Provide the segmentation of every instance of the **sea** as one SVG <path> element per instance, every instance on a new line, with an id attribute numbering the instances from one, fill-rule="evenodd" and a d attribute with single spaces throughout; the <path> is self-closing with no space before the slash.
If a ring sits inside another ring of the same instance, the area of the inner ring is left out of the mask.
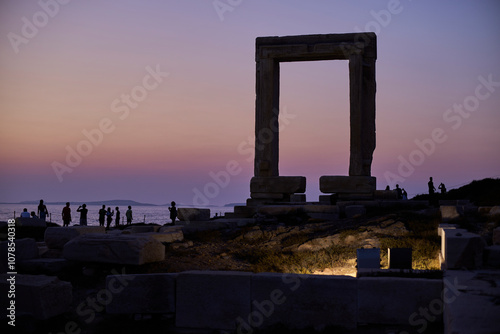
<path id="1" fill-rule="evenodd" d="M 133 215 L 133 219 L 132 223 L 153 223 L 161 225 L 170 222 L 168 206 L 132 206 Z M 37 205 L 33 204 L 0 204 L 0 221 L 6 221 L 15 217 L 19 217 L 24 208 L 28 208 L 28 212 L 37 211 Z M 62 225 L 61 213 L 64 205 L 53 205 L 47 204 L 49 215 L 47 221 Z M 92 226 L 99 226 L 98 217 L 98 213 L 103 205 L 87 205 L 88 212 L 87 219 L 87 225 Z M 211 206 L 204 209 L 210 209 L 210 216 L 214 217 L 215 215 L 222 216 L 227 212 L 234 212 L 234 206 Z M 76 212 L 78 205 L 71 205 L 72 223 L 69 225 L 79 224 L 80 213 Z M 127 206 L 119 206 L 123 223 L 126 223 L 125 213 L 128 209 Z M 183 208 L 183 205 L 177 205 L 178 208 Z M 114 211 L 116 206 L 111 206 Z"/>

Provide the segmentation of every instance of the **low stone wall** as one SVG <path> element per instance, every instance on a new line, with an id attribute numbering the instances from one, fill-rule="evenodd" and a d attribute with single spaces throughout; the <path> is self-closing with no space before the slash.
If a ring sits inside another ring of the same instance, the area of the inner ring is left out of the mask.
<path id="1" fill-rule="evenodd" d="M 127 275 L 127 284 L 107 307 L 107 312 L 115 314 L 156 313 L 166 313 L 175 314 L 175 325 L 180 328 L 208 329 L 234 331 L 238 333 L 248 333 L 278 324 L 297 329 L 312 327 L 319 330 L 329 326 L 351 329 L 355 329 L 359 324 L 409 325 L 412 316 L 418 316 L 419 308 L 428 307 L 433 301 L 441 299 L 443 280 L 380 277 L 374 278 L 357 278 L 346 276 L 328 276 L 289 274 L 215 271 L 191 271 L 177 274 L 155 274 Z M 116 276 L 108 276 L 107 281 L 114 280 Z"/>

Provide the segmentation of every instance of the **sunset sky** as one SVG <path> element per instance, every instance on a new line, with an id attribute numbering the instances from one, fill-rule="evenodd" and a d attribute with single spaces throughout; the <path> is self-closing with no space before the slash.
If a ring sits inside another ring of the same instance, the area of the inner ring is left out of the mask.
<path id="1" fill-rule="evenodd" d="M 149 1 L 73 0 L 1 0 L 0 8 L 0 202 L 15 202 L 27 200 L 66 201 L 91 201 L 127 199 L 158 204 L 174 201 L 186 205 L 221 205 L 232 202 L 244 202 L 250 195 L 249 182 L 253 174 L 253 145 L 255 106 L 255 37 L 375 31 L 378 40 L 376 115 L 377 142 L 372 168 L 379 189 L 399 183 L 411 196 L 426 192 L 428 177 L 433 175 L 436 186 L 442 181 L 449 188 L 487 177 L 500 177 L 500 1 L 488 1 L 367 1 L 229 0 L 211 1 L 153 0 Z M 286 63 L 281 65 L 281 112 L 285 115 L 280 136 L 280 175 L 301 175 L 307 177 L 307 201 L 317 201 L 319 193 L 318 179 L 322 175 L 348 175 L 349 147 L 348 61 Z"/>

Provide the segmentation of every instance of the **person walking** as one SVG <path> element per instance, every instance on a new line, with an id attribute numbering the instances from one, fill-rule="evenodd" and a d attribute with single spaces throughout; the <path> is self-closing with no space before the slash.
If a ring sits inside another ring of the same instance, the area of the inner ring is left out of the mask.
<path id="1" fill-rule="evenodd" d="M 128 206 L 128 210 L 126 211 L 127 225 L 130 225 L 132 222 L 133 218 L 132 213 L 132 209 L 130 205 Z"/>
<path id="2" fill-rule="evenodd" d="M 70 204 L 71 203 L 67 202 L 65 207 L 63 208 L 62 213 L 63 227 L 68 226 L 71 221 L 71 213 Z"/>

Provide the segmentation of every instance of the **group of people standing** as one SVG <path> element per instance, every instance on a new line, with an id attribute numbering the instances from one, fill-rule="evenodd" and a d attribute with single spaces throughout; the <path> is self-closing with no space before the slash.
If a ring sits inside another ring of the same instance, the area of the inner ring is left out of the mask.
<path id="1" fill-rule="evenodd" d="M 120 225 L 121 213 L 119 210 L 119 207 L 115 207 L 116 213 L 109 206 L 106 211 L 106 207 L 104 204 L 99 211 L 99 225 L 104 227 L 104 221 L 108 222 L 107 223 L 106 227 L 108 230 L 113 220 L 113 215 L 115 218 L 115 227 Z M 63 226 L 68 226 L 71 221 L 71 213 L 70 204 L 68 201 L 63 209 L 62 214 Z M 87 226 L 87 219 L 88 209 L 86 208 L 86 204 L 81 204 L 76 211 L 80 213 L 80 225 Z M 127 221 L 127 225 L 131 224 L 133 219 L 132 208 L 129 204 L 127 212 L 125 213 Z"/>

